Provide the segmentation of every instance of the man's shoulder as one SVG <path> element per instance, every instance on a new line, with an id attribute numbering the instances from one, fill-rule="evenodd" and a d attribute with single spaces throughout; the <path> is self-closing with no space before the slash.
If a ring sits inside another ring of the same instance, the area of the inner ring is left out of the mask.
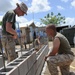
<path id="1" fill-rule="evenodd" d="M 60 33 L 56 33 L 58 34 L 54 37 L 66 37 L 62 34 Z"/>
<path id="2" fill-rule="evenodd" d="M 6 13 L 15 14 L 13 10 L 8 10 L 10 11 L 6 11 L 8 12 Z"/>

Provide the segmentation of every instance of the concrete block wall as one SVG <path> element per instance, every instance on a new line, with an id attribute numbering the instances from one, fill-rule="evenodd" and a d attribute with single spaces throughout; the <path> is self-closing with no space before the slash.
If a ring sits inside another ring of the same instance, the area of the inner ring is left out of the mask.
<path id="1" fill-rule="evenodd" d="M 33 65 L 29 71 L 27 75 L 40 75 L 44 65 L 45 60 L 44 62 L 44 58 L 46 54 L 47 54 L 49 50 L 48 45 L 44 45 L 46 46 L 43 46 L 41 50 L 38 50 L 41 52 L 36 53 L 40 55 L 37 56 L 36 61 Z M 39 54 L 39 53 L 40 53 L 41 54 Z"/>
<path id="2" fill-rule="evenodd" d="M 26 75 L 28 71 L 28 68 L 27 59 L 25 60 L 18 65 L 18 69 L 19 75 Z"/>
<path id="3" fill-rule="evenodd" d="M 29 71 L 32 66 L 36 60 L 36 53 L 34 51 L 29 57 L 28 55 L 26 59 L 25 59 L 16 66 L 18 70 L 18 73 L 14 75 L 25 75 L 26 75 Z M 7 75 L 13 75 L 11 72 L 10 74 Z M 16 69 L 15 67 L 14 71 L 15 73 L 15 69 Z M 31 63 L 31 61 L 32 61 L 32 62 Z"/>
<path id="4" fill-rule="evenodd" d="M 46 45 L 40 54 L 37 59 L 37 65 L 38 67 L 37 68 L 36 75 L 40 75 L 45 61 L 44 60 L 45 55 L 47 54 L 49 50 L 48 45 Z"/>
<path id="5" fill-rule="evenodd" d="M 18 67 L 16 67 L 18 66 L 14 67 L 14 69 L 13 69 L 4 75 L 19 75 Z"/>
<path id="6" fill-rule="evenodd" d="M 3 67 L 3 59 L 1 54 L 0 59 L 0 68 Z"/>
<path id="7" fill-rule="evenodd" d="M 33 53 L 29 52 L 29 53 L 22 56 L 9 63 L 6 67 L 10 69 L 10 70 L 5 72 L 3 71 L 1 72 L 2 69 L 0 69 L 0 75 L 40 75 L 45 61 L 44 60 L 44 56 L 48 53 L 49 47 L 48 49 L 48 45 L 44 45 L 37 53 L 34 51 L 31 52 Z"/>
<path id="8" fill-rule="evenodd" d="M 29 71 L 29 66 L 28 66 L 28 62 L 30 62 L 30 61 L 33 60 L 33 62 L 32 63 L 34 63 L 35 60 L 37 59 L 35 57 L 37 57 L 35 56 L 36 55 L 36 52 L 34 51 L 30 54 L 30 52 L 29 52 L 30 55 L 26 54 L 21 57 L 20 57 L 11 62 L 9 64 L 7 64 L 7 66 L 6 66 L 6 71 L 4 70 L 4 67 L 0 68 L 0 75 L 13 75 L 14 74 L 14 75 L 25 75 L 25 73 Z M 8 70 L 8 68 L 11 70 L 7 71 Z M 22 58 L 23 57 L 23 59 Z M 30 59 L 32 59 L 30 60 Z M 26 70 L 24 71 L 24 70 Z M 13 72 L 11 73 L 11 72 Z M 16 72 L 14 73 L 14 72 Z M 32 58 L 31 58 L 32 57 Z M 33 57 L 34 57 L 34 58 Z M 26 63 L 27 63 L 27 64 Z M 28 69 L 27 68 L 28 68 Z M 23 72 L 22 72 L 23 71 Z"/>

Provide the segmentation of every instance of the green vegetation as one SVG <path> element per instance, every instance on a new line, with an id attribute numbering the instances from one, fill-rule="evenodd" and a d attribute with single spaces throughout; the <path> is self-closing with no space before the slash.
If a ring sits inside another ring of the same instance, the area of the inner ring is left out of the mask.
<path id="1" fill-rule="evenodd" d="M 0 25 L 2 25 L 2 21 L 0 21 Z"/>
<path id="2" fill-rule="evenodd" d="M 53 12 L 52 11 L 49 15 L 49 13 L 42 19 L 41 17 L 40 21 L 41 19 L 41 23 L 46 24 L 44 25 L 53 24 L 58 25 L 65 24 L 65 17 L 62 17 L 60 13 L 59 13 L 56 15 L 55 16 Z"/>

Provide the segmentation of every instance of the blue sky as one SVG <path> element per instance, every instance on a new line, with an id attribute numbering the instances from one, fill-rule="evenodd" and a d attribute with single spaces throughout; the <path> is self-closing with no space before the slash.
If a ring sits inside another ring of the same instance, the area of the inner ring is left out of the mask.
<path id="1" fill-rule="evenodd" d="M 38 26 L 40 26 L 40 18 L 44 18 L 44 16 L 45 16 L 49 13 L 54 12 L 55 16 L 57 13 L 61 13 L 62 16 L 65 16 L 66 20 L 65 19 L 66 23 L 65 25 L 73 25 L 71 26 L 75 25 L 75 0 L 0 0 L 0 20 L 2 20 L 2 18 L 6 11 L 16 8 L 16 3 L 21 3 L 22 2 L 26 3 L 26 4 L 28 7 L 28 13 L 27 17 L 26 15 L 22 17 L 17 17 L 17 21 L 20 23 L 27 23 L 25 24 L 30 23 L 33 21 L 34 21 L 34 23 Z"/>

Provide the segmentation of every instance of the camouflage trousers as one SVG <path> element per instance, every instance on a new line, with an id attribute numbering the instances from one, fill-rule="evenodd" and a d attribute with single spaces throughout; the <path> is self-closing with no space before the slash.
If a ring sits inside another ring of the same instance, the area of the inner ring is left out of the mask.
<path id="1" fill-rule="evenodd" d="M 8 58 L 8 62 L 12 61 L 13 60 L 17 57 L 15 50 L 15 41 L 14 40 L 11 36 L 7 35 L 9 36 L 4 35 L 4 37 L 3 35 L 1 40 L 2 42 L 3 48 L 5 52 L 6 57 Z"/>
<path id="2" fill-rule="evenodd" d="M 74 56 L 69 54 L 60 54 L 62 55 L 59 54 L 55 56 L 49 56 L 51 57 L 47 58 L 47 63 L 49 71 L 51 75 L 59 75 L 58 66 L 61 72 L 61 75 L 70 75 L 69 69 L 70 71 L 70 65 L 74 59 Z"/>

